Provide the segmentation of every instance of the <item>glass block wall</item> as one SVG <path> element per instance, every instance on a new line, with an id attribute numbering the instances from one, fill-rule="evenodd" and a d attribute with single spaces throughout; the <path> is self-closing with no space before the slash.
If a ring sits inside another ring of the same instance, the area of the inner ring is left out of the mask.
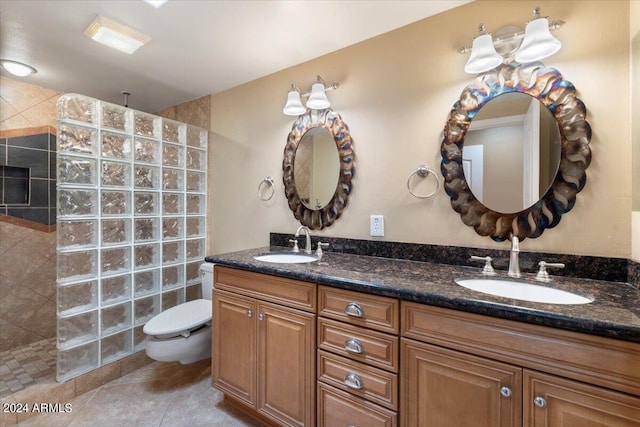
<path id="1" fill-rule="evenodd" d="M 200 284 L 198 267 L 204 258 L 207 154 L 207 132 L 203 129 L 75 94 L 66 94 L 58 101 L 57 192 L 57 379 L 63 381 L 144 349 L 144 323 L 160 312 L 185 301 L 185 287 Z"/>

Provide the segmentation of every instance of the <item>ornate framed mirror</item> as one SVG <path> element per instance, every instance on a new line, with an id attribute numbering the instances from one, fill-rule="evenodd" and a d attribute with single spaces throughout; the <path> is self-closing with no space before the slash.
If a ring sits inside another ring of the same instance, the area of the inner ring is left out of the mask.
<path id="1" fill-rule="evenodd" d="M 295 121 L 288 136 L 284 152 L 283 167 L 283 180 L 289 207 L 299 222 L 313 230 L 322 229 L 331 225 L 340 217 L 347 204 L 352 188 L 352 182 L 355 172 L 354 152 L 348 127 L 343 121 L 339 114 L 329 109 L 322 110 L 309 110 Z"/>
<path id="2" fill-rule="evenodd" d="M 450 112 L 444 131 L 444 137 L 441 147 L 441 171 L 444 177 L 444 186 L 454 210 L 459 213 L 465 225 L 473 227 L 479 235 L 489 236 L 496 241 L 503 241 L 514 235 L 521 239 L 539 237 L 545 229 L 557 226 L 563 214 L 573 209 L 577 193 L 583 189 L 586 182 L 586 170 L 591 160 L 590 142 L 592 130 L 586 120 L 586 106 L 576 95 L 575 87 L 555 69 L 544 67 L 541 63 L 503 65 L 479 76 L 465 88 Z M 521 134 L 524 139 L 508 147 L 504 139 L 515 139 L 505 128 L 499 128 L 485 145 L 472 135 L 472 121 L 492 122 L 517 121 L 514 116 L 524 116 Z M 521 99 L 517 101 L 526 106 L 521 112 L 514 105 L 490 107 L 486 104 L 498 104 L 502 101 L 516 102 L 517 93 Z M 515 195 L 516 201 L 491 202 L 487 193 L 497 188 L 493 201 L 502 198 L 506 194 Z M 509 110 L 509 118 L 497 117 L 498 113 L 483 113 L 490 110 Z M 472 146 L 482 145 L 487 155 L 478 157 L 478 150 L 472 150 Z M 483 159 L 494 158 L 500 154 L 504 157 L 500 162 L 489 164 Z M 509 190 L 501 184 L 518 184 L 523 191 Z M 508 169 L 524 171 L 521 175 L 504 175 Z M 485 170 L 494 177 L 488 180 L 485 175 L 476 173 L 478 168 Z M 530 134 L 547 135 L 539 140 Z M 466 138 L 470 141 L 465 149 Z"/>

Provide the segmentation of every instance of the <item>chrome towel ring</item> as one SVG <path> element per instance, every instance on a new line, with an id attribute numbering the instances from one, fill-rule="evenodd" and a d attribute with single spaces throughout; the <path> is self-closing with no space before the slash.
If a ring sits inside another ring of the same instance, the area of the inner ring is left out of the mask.
<path id="1" fill-rule="evenodd" d="M 260 183 L 258 187 L 258 195 L 261 200 L 266 201 L 270 200 L 274 196 L 275 192 L 274 179 L 270 176 L 266 177 L 268 178 L 263 179 Z"/>
<path id="2" fill-rule="evenodd" d="M 407 188 L 411 195 L 417 198 L 421 199 L 425 199 L 430 198 L 435 195 L 438 190 L 440 186 L 440 182 L 437 174 L 426 165 L 421 165 L 407 178 Z M 429 174 L 433 175 L 436 181 L 436 188 L 430 194 L 426 195 L 419 195 L 415 193 L 411 188 L 411 178 L 415 175 L 421 178 L 427 178 Z"/>

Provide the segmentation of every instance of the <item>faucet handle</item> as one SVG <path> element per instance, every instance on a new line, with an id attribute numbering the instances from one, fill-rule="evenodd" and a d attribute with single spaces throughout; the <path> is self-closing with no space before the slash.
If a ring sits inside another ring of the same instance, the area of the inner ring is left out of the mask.
<path id="1" fill-rule="evenodd" d="M 319 257 L 317 258 L 321 258 L 323 254 L 322 248 L 328 249 L 329 245 L 329 243 L 322 242 L 318 242 L 317 246 L 316 255 Z"/>
<path id="2" fill-rule="evenodd" d="M 289 242 L 294 244 L 292 251 L 292 252 L 297 253 L 299 252 L 298 241 L 297 239 L 289 239 Z"/>
<path id="3" fill-rule="evenodd" d="M 546 269 L 547 267 L 552 268 L 564 268 L 566 264 L 562 263 L 549 263 L 541 260 L 538 264 L 540 268 L 536 276 L 536 281 L 547 282 L 551 282 L 551 279 Z"/>
<path id="4" fill-rule="evenodd" d="M 492 263 L 492 258 L 489 256 L 482 257 L 476 256 L 472 256 L 471 255 L 470 260 L 475 261 L 484 261 L 485 263 L 482 273 L 484 275 L 496 275 L 496 273 L 491 263 Z"/>

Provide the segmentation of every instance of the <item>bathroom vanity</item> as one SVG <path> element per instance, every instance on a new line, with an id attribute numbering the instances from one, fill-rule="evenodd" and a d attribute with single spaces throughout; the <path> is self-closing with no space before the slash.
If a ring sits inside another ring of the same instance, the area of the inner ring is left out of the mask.
<path id="1" fill-rule="evenodd" d="M 479 276 L 482 269 L 333 253 L 326 253 L 321 263 L 277 264 L 258 261 L 253 257 L 271 249 L 261 248 L 205 258 L 216 264 L 213 305 L 213 345 L 212 368 L 213 385 L 225 393 L 226 398 L 276 426 L 422 426 L 463 425 L 486 426 L 640 426 L 640 291 L 622 283 L 556 277 L 550 286 L 592 297 L 591 304 L 565 305 L 524 302 L 480 293 L 455 284 L 454 278 Z"/>

